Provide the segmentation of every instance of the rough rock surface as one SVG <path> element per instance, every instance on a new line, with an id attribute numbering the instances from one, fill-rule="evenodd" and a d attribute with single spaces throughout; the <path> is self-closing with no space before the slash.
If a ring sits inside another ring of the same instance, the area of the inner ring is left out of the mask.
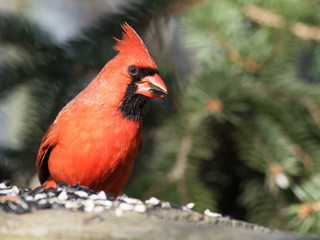
<path id="1" fill-rule="evenodd" d="M 227 218 L 207 210 L 202 214 L 192 210 L 193 204 L 181 206 L 167 202 L 163 202 L 155 198 L 144 201 L 124 196 L 116 200 L 102 192 L 97 193 L 77 184 L 71 187 L 64 183 L 60 183 L 57 189 L 45 189 L 41 187 L 21 190 L 16 186 L 11 186 L 10 181 L 5 181 L 0 184 L 0 239 L 103 239 L 204 239 L 257 239 L 261 240 L 268 239 L 312 239 L 307 237 L 300 237 L 248 223 Z"/>

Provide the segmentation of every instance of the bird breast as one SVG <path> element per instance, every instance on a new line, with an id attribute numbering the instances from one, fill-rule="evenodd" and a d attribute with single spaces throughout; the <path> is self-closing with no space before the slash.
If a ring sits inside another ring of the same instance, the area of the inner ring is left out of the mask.
<path id="1" fill-rule="evenodd" d="M 139 149 L 142 138 L 142 132 L 141 121 L 134 121 L 123 118 L 120 112 L 116 109 L 103 109 L 91 106 L 87 108 L 81 107 L 74 109 L 70 108 L 61 113 L 55 121 L 59 121 L 58 136 L 58 141 L 56 146 L 51 153 L 49 162 L 49 170 L 53 178 L 57 180 L 64 179 L 68 182 L 73 182 L 91 186 L 97 184 L 90 181 L 104 181 L 113 175 L 113 179 L 117 179 L 114 174 L 121 176 L 125 180 L 124 185 L 130 174 L 132 169 L 135 156 Z M 52 157 L 55 161 L 50 161 Z"/>

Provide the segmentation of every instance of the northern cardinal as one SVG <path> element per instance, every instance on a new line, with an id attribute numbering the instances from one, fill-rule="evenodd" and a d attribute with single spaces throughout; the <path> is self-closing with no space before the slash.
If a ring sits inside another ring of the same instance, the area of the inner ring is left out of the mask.
<path id="1" fill-rule="evenodd" d="M 101 71 L 85 89 L 81 92 L 62 109 L 43 137 L 36 161 L 37 171 L 40 182 L 45 188 L 56 187 L 57 183 L 63 181 L 71 185 L 78 183 L 96 191 L 102 190 L 118 198 L 131 173 L 135 157 L 141 146 L 142 136 L 142 122 L 141 117 L 144 105 L 149 98 L 162 97 L 167 94 L 167 89 L 159 74 L 157 66 L 140 38 L 131 26 L 125 23 L 122 27 L 124 32 L 121 40 L 115 38 L 117 44 L 113 47 L 119 53 L 105 65 Z"/>

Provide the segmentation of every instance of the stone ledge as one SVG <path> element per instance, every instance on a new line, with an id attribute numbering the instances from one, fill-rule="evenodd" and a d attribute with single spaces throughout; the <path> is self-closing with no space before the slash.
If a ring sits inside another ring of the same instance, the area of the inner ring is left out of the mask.
<path id="1" fill-rule="evenodd" d="M 179 210 L 169 209 L 166 210 L 162 209 L 149 210 L 144 213 L 139 213 L 131 211 L 125 211 L 120 217 L 115 210 L 108 210 L 100 213 L 76 212 L 72 212 L 67 210 L 51 209 L 46 209 L 23 214 L 7 213 L 0 211 L 0 240 L 40 240 L 44 239 L 49 240 L 64 239 L 68 240 L 79 239 L 120 239 L 124 240 L 131 239 L 151 239 L 158 240 L 181 239 L 190 240 L 213 239 L 230 240 L 234 239 L 241 240 L 293 240 L 312 239 L 305 237 L 300 237 L 285 233 L 268 231 L 260 231 L 259 229 L 249 228 L 235 224 L 234 220 L 230 220 L 200 221 L 202 223 L 196 223 L 198 218 L 201 214 L 193 212 L 195 218 L 191 221 L 180 220 L 186 218 L 180 216 Z M 189 215 L 188 219 L 193 219 Z"/>
<path id="2" fill-rule="evenodd" d="M 85 187 L 78 185 L 70 186 L 64 183 L 59 183 L 56 189 L 46 189 L 42 187 L 21 190 L 16 186 L 12 186 L 7 180 L 0 184 L 0 240 L 65 239 L 152 239 L 156 240 L 181 239 L 194 239 L 199 240 L 204 239 L 249 240 L 257 239 L 261 240 L 312 239 L 307 237 L 301 237 L 245 222 L 224 217 L 206 210 L 204 215 L 191 209 L 195 205 L 191 203 L 185 206 L 181 206 L 168 202 L 164 202 L 154 198 L 144 201 L 122 195 L 118 200 L 102 192 L 97 193 Z"/>

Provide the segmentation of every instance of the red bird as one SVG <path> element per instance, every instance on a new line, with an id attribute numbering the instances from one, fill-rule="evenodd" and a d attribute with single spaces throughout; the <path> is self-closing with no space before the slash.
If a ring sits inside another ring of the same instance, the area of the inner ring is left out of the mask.
<path id="1" fill-rule="evenodd" d="M 144 106 L 148 98 L 161 97 L 167 94 L 166 86 L 160 77 L 157 66 L 139 36 L 127 23 L 122 26 L 124 30 L 122 40 L 116 39 L 117 43 L 114 47 L 119 53 L 105 65 L 101 72 L 94 78 L 90 84 L 62 109 L 44 136 L 36 159 L 37 172 L 40 182 L 45 188 L 56 187 L 57 183 L 63 181 L 71 185 L 78 183 L 96 191 L 103 191 L 114 196 L 119 196 L 131 173 L 135 157 L 141 146 L 142 136 L 142 122 L 141 117 Z"/>

